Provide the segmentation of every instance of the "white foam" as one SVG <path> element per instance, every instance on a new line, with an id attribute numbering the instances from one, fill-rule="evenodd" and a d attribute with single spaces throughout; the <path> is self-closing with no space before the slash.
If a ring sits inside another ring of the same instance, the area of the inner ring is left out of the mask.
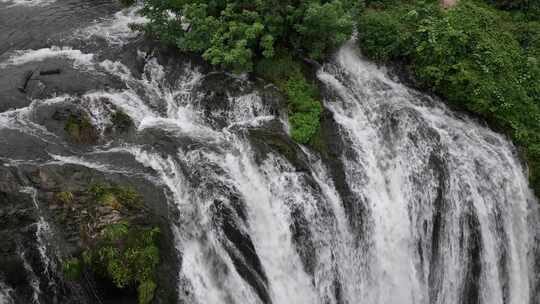
<path id="1" fill-rule="evenodd" d="M 41 6 L 45 6 L 53 3 L 57 1 L 55 0 L 0 0 L 0 2 L 1 2 L 9 4 L 8 7 L 21 6 L 34 7 Z"/>
<path id="2" fill-rule="evenodd" d="M 13 55 L 9 57 L 7 61 L 0 63 L 0 68 L 5 68 L 6 66 L 21 65 L 32 62 L 40 62 L 52 58 L 65 58 L 73 61 L 73 65 L 76 67 L 92 67 L 93 64 L 94 54 L 86 54 L 70 47 L 66 47 L 52 46 L 52 47 L 33 50 L 23 50 L 15 51 Z"/>
<path id="3" fill-rule="evenodd" d="M 14 291 L 11 287 L 4 283 L 5 282 L 0 281 L 0 304 L 13 304 L 15 303 L 12 297 L 12 295 L 14 292 Z"/>
<path id="4" fill-rule="evenodd" d="M 109 44 L 117 46 L 123 45 L 130 39 L 135 37 L 140 34 L 130 28 L 130 24 L 145 24 L 148 20 L 146 18 L 138 14 L 140 7 L 138 6 L 133 6 L 116 13 L 112 19 L 108 19 L 102 20 L 90 26 L 75 32 L 74 37 L 82 39 L 87 39 L 91 37 L 99 37 L 105 39 Z"/>

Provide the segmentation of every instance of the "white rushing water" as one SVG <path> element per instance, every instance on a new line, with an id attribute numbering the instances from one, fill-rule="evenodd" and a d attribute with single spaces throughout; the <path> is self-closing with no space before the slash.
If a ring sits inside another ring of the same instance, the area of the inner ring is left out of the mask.
<path id="1" fill-rule="evenodd" d="M 8 8 L 11 7 L 19 6 L 34 7 L 45 6 L 53 3 L 57 1 L 55 0 L 0 0 L 0 2 L 6 3 Z"/>
<path id="2" fill-rule="evenodd" d="M 134 5 L 126 9 L 117 12 L 112 19 L 98 20 L 93 24 L 85 28 L 75 31 L 74 37 L 81 39 L 87 40 L 91 38 L 98 37 L 106 40 L 110 44 L 116 47 L 124 45 L 128 39 L 138 36 L 138 33 L 130 28 L 130 24 L 139 24 L 146 23 L 147 19 L 137 14 L 137 11 L 141 9 L 141 6 Z"/>
<path id="3" fill-rule="evenodd" d="M 22 65 L 31 62 L 39 62 L 48 59 L 61 57 L 72 61 L 74 67 L 79 67 L 90 66 L 93 60 L 94 54 L 86 54 L 81 51 L 65 46 L 63 47 L 55 46 L 33 50 L 24 50 L 16 51 L 5 61 L 0 63 L 0 68 L 4 68 L 13 65 Z"/>
<path id="4" fill-rule="evenodd" d="M 118 109 L 130 116 L 135 124 L 134 136 L 74 155 L 49 154 L 47 165 L 76 164 L 106 173 L 130 175 L 135 173 L 116 164 L 97 161 L 95 155 L 124 154 L 155 174 L 151 177 L 141 175 L 164 188 L 170 207 L 179 216 L 171 221 L 176 250 L 182 261 L 178 268 L 180 298 L 188 303 L 211 304 L 233 303 L 364 304 L 533 304 L 535 274 L 531 259 L 534 232 L 527 220 L 537 210 L 522 166 L 511 143 L 504 137 L 489 130 L 471 119 L 454 114 L 440 102 L 410 89 L 389 77 L 387 73 L 362 58 L 351 45 L 346 45 L 317 74 L 325 89 L 324 106 L 332 115 L 338 128 L 336 141 L 342 150 L 338 162 L 343 168 L 345 178 L 342 182 L 332 175 L 333 169 L 307 147 L 298 147 L 306 161 L 306 167 L 301 170 L 276 151 L 261 153 L 262 148 L 253 142 L 249 131 L 283 119 L 283 115 L 272 112 L 261 91 L 251 90 L 225 94 L 224 106 L 207 111 L 200 90 L 207 76 L 188 63 L 180 69 L 161 65 L 152 55 L 138 52 L 145 65 L 138 77 L 121 61 L 104 59 L 65 46 L 15 52 L 0 68 L 64 57 L 76 67 L 85 67 L 88 73 L 120 81 L 125 86 L 120 89 L 104 88 L 32 102 L 28 107 L 0 113 L 0 128 L 11 128 L 58 145 L 56 136 L 32 121 L 32 113 L 38 107 L 72 102 L 89 114 L 92 124 L 103 134 L 111 122 L 111 113 Z M 75 36 L 84 35 L 106 39 L 111 46 L 125 45 L 134 35 L 127 29 L 130 22 L 145 22 L 131 10 L 124 10 L 112 18 L 76 32 Z M 40 216 L 36 237 L 45 269 L 55 268 L 47 254 L 47 235 L 50 231 L 44 218 Z M 40 299 L 39 278 L 32 272 L 35 299 Z M 39 211 L 36 189 L 22 189 L 31 195 Z M 0 301 L 9 297 L 8 289 L 0 286 Z M 250 86 L 246 79 L 234 79 L 241 89 Z M 164 149 L 157 145 L 158 137 L 168 138 Z M 342 197 L 339 187 L 350 189 L 351 195 Z M 282 123 L 282 133 L 286 135 L 288 127 Z M 172 82 L 167 76 L 177 74 Z"/>
<path id="5" fill-rule="evenodd" d="M 1 280 L 0 282 L 0 303 L 5 304 L 14 304 L 14 301 L 12 295 L 14 292 L 14 290 L 3 282 Z"/>
<path id="6" fill-rule="evenodd" d="M 319 77 L 336 96 L 325 103 L 349 141 L 354 155 L 343 155 L 348 184 L 358 197 L 365 200 L 370 212 L 372 250 L 373 256 L 371 274 L 374 283 L 364 299 L 365 303 L 458 303 L 465 301 L 463 291 L 474 283 L 467 275 L 473 262 L 467 254 L 468 247 L 462 244 L 463 238 L 479 242 L 480 250 L 479 303 L 530 303 L 529 294 L 530 265 L 526 255 L 530 247 L 527 222 L 528 206 L 534 200 L 515 150 L 506 139 L 466 118 L 456 117 L 439 102 L 417 93 L 394 81 L 372 64 L 359 58 L 352 46 L 346 46 L 337 54 L 335 63 L 327 66 L 319 72 Z M 434 225 L 440 225 L 437 248 L 431 248 Z M 437 212 L 443 212 L 441 222 L 436 224 L 433 220 Z M 465 220 L 475 218 L 474 231 Z M 433 166 L 434 159 L 442 162 L 442 166 Z M 504 285 L 509 289 L 503 296 Z M 441 174 L 444 182 L 438 182 Z M 423 249 L 419 255 L 418 245 Z"/>

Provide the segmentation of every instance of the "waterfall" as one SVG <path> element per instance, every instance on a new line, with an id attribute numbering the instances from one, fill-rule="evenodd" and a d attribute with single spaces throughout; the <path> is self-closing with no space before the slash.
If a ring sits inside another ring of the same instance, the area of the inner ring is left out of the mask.
<path id="1" fill-rule="evenodd" d="M 342 157 L 346 172 L 347 182 L 357 198 L 369 211 L 366 217 L 370 227 L 366 242 L 371 242 L 369 276 L 373 282 L 371 288 L 363 298 L 366 303 L 463 303 L 469 301 L 481 303 L 530 303 L 530 281 L 533 276 L 527 254 L 532 247 L 528 219 L 529 206 L 535 206 L 536 202 L 528 186 L 525 171 L 517 157 L 515 149 L 506 139 L 466 117 L 455 115 L 438 101 L 414 91 L 393 80 L 383 71 L 359 57 L 353 47 L 349 45 L 339 51 L 334 62 L 325 66 L 317 76 L 333 94 L 324 102 L 340 127 L 340 132 L 350 145 Z"/>
<path id="2" fill-rule="evenodd" d="M 4 282 L 0 281 L 0 303 L 7 304 L 14 304 L 14 301 L 11 295 L 14 293 L 13 289 L 5 284 Z"/>
<path id="3" fill-rule="evenodd" d="M 182 303 L 217 304 L 227 303 L 370 304 L 532 304 L 537 302 L 538 274 L 534 264 L 538 242 L 538 203 L 528 186 L 525 169 L 510 141 L 467 116 L 449 110 L 440 100 L 406 87 L 384 70 L 365 60 L 351 44 L 345 45 L 318 72 L 325 111 L 336 128 L 332 144 L 338 153 L 334 163 L 307 146 L 296 145 L 287 136 L 286 112 L 264 87 L 245 77 L 218 72 L 208 72 L 189 60 L 164 59 L 145 49 L 124 55 L 138 37 L 127 29 L 130 22 L 145 22 L 129 8 L 107 19 L 76 29 L 72 37 L 55 46 L 12 52 L 0 61 L 0 71 L 61 60 L 83 79 L 101 79 L 106 85 L 59 93 L 53 97 L 32 99 L 27 106 L 0 112 L 0 135 L 14 132 L 45 151 L 6 157 L 9 165 L 53 166 L 76 165 L 96 172 L 141 178 L 160 188 L 167 199 L 175 253 L 178 257 L 176 288 Z M 37 121 L 36 116 L 49 108 L 73 105 L 89 116 L 91 123 L 104 137 L 113 113 L 118 108 L 134 121 L 133 134 L 120 138 L 110 138 L 91 147 L 72 147 L 67 140 Z M 32 196 L 39 218 L 36 240 L 44 270 L 54 270 L 55 253 L 47 243 L 51 230 L 37 200 L 38 190 L 27 187 L 21 191 Z M 21 252 L 37 302 L 48 303 L 39 290 L 47 276 L 34 271 Z M 282 139 L 300 161 L 275 149 L 253 132 L 269 132 Z M 17 292 L 0 281 L 0 302 L 7 302 Z M 89 45 L 79 46 L 82 37 L 90 37 Z M 102 52 L 92 49 L 96 44 L 104 48 Z M 335 176 L 342 169 L 344 180 Z M 222 95 L 207 93 L 214 89 Z"/>

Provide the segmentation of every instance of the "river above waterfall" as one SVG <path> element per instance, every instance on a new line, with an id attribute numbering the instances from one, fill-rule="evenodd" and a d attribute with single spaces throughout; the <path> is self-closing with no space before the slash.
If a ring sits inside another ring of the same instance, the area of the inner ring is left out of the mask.
<path id="1" fill-rule="evenodd" d="M 163 219 L 165 256 L 158 283 L 157 303 L 392 304 L 534 304 L 540 302 L 540 222 L 538 202 L 528 186 L 526 169 L 511 141 L 466 114 L 451 111 L 441 100 L 403 85 L 392 73 L 364 59 L 352 44 L 346 44 L 317 71 L 324 107 L 320 149 L 299 145 L 290 139 L 286 106 L 278 89 L 251 75 L 236 75 L 209 67 L 201 59 L 166 48 L 130 30 L 128 24 L 145 22 L 133 8 L 122 9 L 111 1 L 51 0 L 0 0 L 0 240 L 0 303 L 137 303 L 130 295 L 117 294 L 91 282 L 72 282 L 63 275 L 60 261 L 76 253 L 79 240 L 55 215 L 57 206 L 50 204 L 52 194 L 65 188 L 78 189 L 98 179 L 133 185 L 143 194 L 147 207 Z M 91 143 L 70 140 L 65 127 L 66 117 L 85 115 L 97 133 Z M 115 112 L 127 115 L 132 123 L 123 130 L 115 128 Z"/>

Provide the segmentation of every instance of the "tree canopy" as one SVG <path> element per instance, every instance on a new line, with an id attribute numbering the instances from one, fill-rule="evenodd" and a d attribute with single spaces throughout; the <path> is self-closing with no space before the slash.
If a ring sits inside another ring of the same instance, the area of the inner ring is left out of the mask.
<path id="1" fill-rule="evenodd" d="M 353 19 L 351 15 L 350 5 L 345 5 L 341 0 L 311 0 L 305 1 L 283 0 L 146 0 L 142 12 L 150 21 L 145 27 L 146 31 L 155 35 L 163 41 L 175 45 L 181 50 L 199 53 L 210 63 L 237 71 L 252 71 L 257 60 L 264 58 L 273 58 L 279 50 L 284 50 L 316 60 L 323 59 L 330 51 L 349 39 L 353 29 Z"/>

